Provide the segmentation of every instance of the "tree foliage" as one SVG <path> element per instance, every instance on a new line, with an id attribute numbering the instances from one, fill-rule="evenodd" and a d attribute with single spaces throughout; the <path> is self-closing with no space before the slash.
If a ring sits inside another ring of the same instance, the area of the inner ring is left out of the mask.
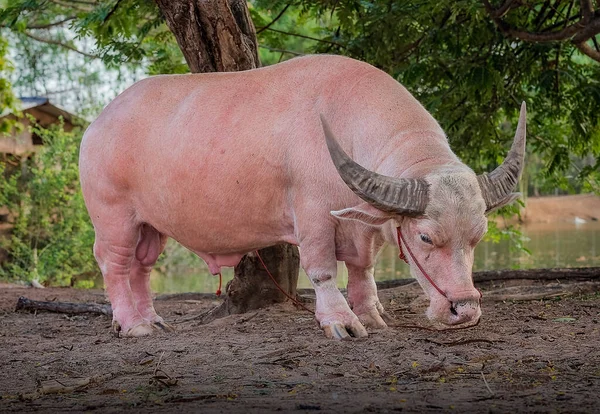
<path id="1" fill-rule="evenodd" d="M 189 71 L 172 34 L 165 25 L 156 5 L 151 1 L 138 0 L 128 1 L 90 1 L 78 2 L 22 0 L 11 1 L 0 0 L 0 25 L 3 37 L 10 42 L 12 57 L 19 69 L 19 76 L 12 78 L 15 89 L 22 95 L 41 95 L 50 97 L 54 102 L 76 111 L 81 116 L 95 117 L 105 104 L 120 91 L 142 76 L 164 73 L 181 73 Z"/>
<path id="2" fill-rule="evenodd" d="M 261 62 L 269 64 L 307 53 L 338 53 L 369 62 L 394 76 L 424 104 L 448 134 L 452 148 L 478 172 L 494 169 L 504 158 L 513 136 L 521 100 L 528 102 L 528 175 L 524 181 L 534 189 L 569 188 L 600 191 L 600 51 L 597 36 L 600 31 L 600 3 L 589 0 L 461 0 L 450 2 L 431 0 L 251 0 L 250 11 L 258 33 Z M 183 73 L 189 70 L 174 37 L 153 0 L 0 0 L 0 105 L 15 105 L 5 73 L 10 66 L 5 58 L 8 43 L 20 73 L 15 85 L 21 92 L 62 95 L 73 89 L 76 107 L 93 113 L 140 74 Z M 29 173 L 31 183 L 16 175 L 2 186 L 2 198 L 19 217 L 14 240 L 10 242 L 16 259 L 11 273 L 26 277 L 85 272 L 92 263 L 91 250 L 92 235 L 76 185 L 74 154 L 67 149 L 58 170 L 49 157 L 61 157 L 57 149 L 68 144 L 77 147 L 77 137 L 57 132 L 46 138 L 51 147 L 37 155 Z M 87 246 L 78 257 L 74 246 Z M 42 264 L 39 257 L 55 257 Z"/>
<path id="3" fill-rule="evenodd" d="M 60 46 L 91 59 L 100 59 L 110 67 L 118 67 L 122 65 L 145 63 L 149 73 L 180 73 L 189 71 L 173 35 L 167 28 L 156 4 L 148 0 L 107 0 L 70 2 L 38 0 L 17 0 L 8 2 L 0 12 L 0 24 L 13 32 L 45 44 Z M 91 40 L 93 45 L 86 45 L 84 40 Z"/>
<path id="4" fill-rule="evenodd" d="M 250 9 L 258 33 L 262 62 L 270 63 L 311 52 L 344 54 L 369 62 L 394 76 L 412 92 L 438 120 L 461 157 L 478 171 L 493 169 L 503 159 L 513 134 L 520 102 L 524 100 L 529 104 L 529 149 L 542 164 L 531 181 L 541 187 L 582 187 L 588 190 L 598 183 L 600 145 L 600 64 L 595 59 L 600 52 L 596 36 L 600 31 L 600 5 L 588 0 L 550 0 L 514 1 L 462 0 L 451 2 L 428 0 L 387 1 L 378 0 L 253 0 Z M 17 35 L 81 52 L 110 66 L 143 65 L 147 74 L 187 72 L 184 59 L 156 4 L 149 0 L 106 0 L 75 2 L 35 0 L 15 0 L 0 12 L 0 23 Z M 84 40 L 94 43 L 92 49 L 78 50 Z M 566 175 L 578 175 L 577 180 L 565 180 Z"/>
<path id="5" fill-rule="evenodd" d="M 17 112 L 17 103 L 12 88 L 12 86 L 8 79 L 13 69 L 12 63 L 8 58 L 8 42 L 0 36 L 0 114 L 7 112 Z M 14 127 L 14 123 L 7 118 L 3 118 L 0 122 L 0 134 L 7 133 Z"/>
<path id="6" fill-rule="evenodd" d="M 0 239 L 0 247 L 7 248 L 11 259 L 0 268 L 0 276 L 8 279 L 45 281 L 60 285 L 69 285 L 73 277 L 84 273 L 97 271 L 91 247 L 94 239 L 94 231 L 86 211 L 79 184 L 79 173 L 77 165 L 81 132 L 64 132 L 61 126 L 50 130 L 34 126 L 32 131 L 42 138 L 44 146 L 28 160 L 22 160 L 22 168 L 14 169 L 4 180 L 0 181 L 0 205 L 6 206 L 10 214 L 14 219 L 14 227 L 10 237 Z M 6 164 L 0 163 L 0 176 L 5 176 Z"/>
<path id="7" fill-rule="evenodd" d="M 353 0 L 325 1 L 301 0 L 293 3 L 301 12 L 325 23 L 314 30 L 313 36 L 322 39 L 314 44 L 314 50 L 351 56 L 371 63 L 394 76 L 412 92 L 436 118 L 447 133 L 452 146 L 466 162 L 479 171 L 492 169 L 502 160 L 512 138 L 521 100 L 528 102 L 528 149 L 544 160 L 543 176 L 551 179 L 551 185 L 561 185 L 574 157 L 582 158 L 590 153 L 596 161 L 600 155 L 600 74 L 600 64 L 581 52 L 581 45 L 597 49 L 595 35 L 600 32 L 600 5 L 590 12 L 586 28 L 587 37 L 575 44 L 570 37 L 538 41 L 533 32 L 552 33 L 565 25 L 579 27 L 584 14 L 578 0 L 512 2 L 500 17 L 486 8 L 487 1 L 469 0 L 442 2 L 433 0 L 405 1 L 359 1 Z M 581 168 L 579 180 L 591 183 L 598 179 L 599 162 Z M 291 3 L 276 0 L 257 0 L 258 8 L 279 10 Z M 498 27 L 508 28 L 497 19 L 532 35 L 517 37 Z M 269 44 L 271 37 L 260 37 L 260 41 Z M 276 23 L 270 28 L 281 28 Z"/>

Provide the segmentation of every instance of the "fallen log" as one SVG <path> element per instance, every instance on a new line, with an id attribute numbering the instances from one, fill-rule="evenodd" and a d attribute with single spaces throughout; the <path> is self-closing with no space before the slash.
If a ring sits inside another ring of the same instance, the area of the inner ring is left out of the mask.
<path id="1" fill-rule="evenodd" d="M 107 304 L 85 303 L 52 302 L 39 301 L 31 300 L 22 296 L 18 300 L 16 306 L 15 311 L 25 310 L 30 311 L 44 311 L 71 314 L 80 314 L 87 313 L 100 314 L 108 316 L 112 316 L 112 310 L 111 305 Z"/>
<path id="2" fill-rule="evenodd" d="M 513 270 L 509 269 L 473 272 L 473 279 L 475 283 L 479 283 L 493 281 L 518 280 L 542 280 L 575 281 L 588 281 L 600 279 L 600 267 L 589 267 L 586 268 L 526 269 Z M 393 280 L 377 282 L 377 286 L 379 290 L 399 287 L 416 281 L 412 278 L 406 278 Z M 298 293 L 306 294 L 313 289 L 301 289 Z"/>
<path id="3" fill-rule="evenodd" d="M 523 295 L 522 287 L 519 293 L 517 288 L 512 291 L 501 292 L 497 291 L 491 292 L 487 300 L 535 300 L 568 294 L 595 292 L 600 288 L 600 284 L 592 282 L 600 279 L 600 267 L 590 267 L 588 268 L 536 269 L 516 270 L 502 270 L 474 272 L 473 277 L 475 283 L 506 280 L 551 280 L 571 282 L 590 282 L 577 288 L 578 283 L 571 287 L 562 284 L 550 287 L 540 288 L 542 290 Z M 112 316 L 112 309 L 109 304 L 52 302 L 35 301 L 24 297 L 19 297 L 15 310 L 42 311 L 71 314 L 91 313 Z M 166 300 L 213 299 L 215 294 L 195 293 L 178 293 L 180 294 L 159 295 L 156 300 Z M 416 281 L 411 278 L 377 282 L 378 289 L 390 289 L 406 285 Z M 300 301 L 314 302 L 314 291 L 310 289 L 298 289 Z M 585 285 L 584 289 L 580 288 Z"/>
<path id="4" fill-rule="evenodd" d="M 554 297 L 565 297 L 577 294 L 587 294 L 600 291 L 600 282 L 591 282 L 593 281 L 581 282 L 579 281 L 575 283 L 561 284 L 553 284 L 541 286 L 517 286 L 504 288 L 494 289 L 488 292 L 484 296 L 484 301 L 532 301 L 544 299 L 550 299 Z"/>
<path id="5" fill-rule="evenodd" d="M 473 278 L 475 283 L 480 282 L 507 280 L 514 280 L 518 279 L 527 280 L 579 280 L 588 281 L 594 279 L 600 279 L 600 267 L 588 267 L 586 268 L 561 268 L 539 269 L 530 269 L 512 270 L 510 269 L 473 272 Z"/>

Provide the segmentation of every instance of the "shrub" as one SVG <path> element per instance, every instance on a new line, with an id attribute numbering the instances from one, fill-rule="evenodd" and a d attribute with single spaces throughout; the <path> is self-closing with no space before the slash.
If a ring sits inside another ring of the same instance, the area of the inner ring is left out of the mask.
<path id="1" fill-rule="evenodd" d="M 65 132 L 61 126 L 50 129 L 33 127 L 31 131 L 42 138 L 44 144 L 40 150 L 27 159 L 22 159 L 22 168 L 9 170 L 0 161 L 0 176 L 4 175 L 5 179 L 0 182 L 0 205 L 7 206 L 14 226 L 9 237 L 0 239 L 0 246 L 8 251 L 9 258 L 0 268 L 0 276 L 6 279 L 27 281 L 36 280 L 50 285 L 70 285 L 76 276 L 86 273 L 97 275 L 99 271 L 94 260 L 92 249 L 94 238 L 94 231 L 85 207 L 79 184 L 78 157 L 82 131 Z"/>

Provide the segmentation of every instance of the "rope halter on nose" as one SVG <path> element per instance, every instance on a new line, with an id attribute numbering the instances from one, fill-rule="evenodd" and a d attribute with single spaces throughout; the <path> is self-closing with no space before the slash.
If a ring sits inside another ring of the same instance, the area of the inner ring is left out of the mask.
<path id="1" fill-rule="evenodd" d="M 433 280 L 423 268 L 414 255 L 411 250 L 409 246 L 406 242 L 401 232 L 400 227 L 397 227 L 397 235 L 399 250 L 399 258 L 409 264 L 409 263 L 403 251 L 403 244 L 412 260 L 417 266 L 421 273 L 434 288 L 444 297 L 450 302 L 453 303 L 446 294 Z M 480 290 L 476 288 L 480 295 L 479 299 L 479 303 L 481 303 L 482 294 Z"/>

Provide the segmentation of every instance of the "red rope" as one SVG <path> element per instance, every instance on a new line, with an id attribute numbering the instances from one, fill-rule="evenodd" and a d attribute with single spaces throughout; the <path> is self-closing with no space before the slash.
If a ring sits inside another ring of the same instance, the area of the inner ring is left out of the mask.
<path id="1" fill-rule="evenodd" d="M 422 267 L 413 254 L 410 248 L 406 242 L 400 230 L 400 227 L 397 227 L 398 242 L 400 250 L 400 259 L 404 258 L 404 260 L 408 263 L 402 251 L 402 242 L 407 250 L 411 258 L 423 275 L 438 292 L 447 299 L 449 300 L 447 295 L 438 287 L 432 279 Z"/>
<path id="2" fill-rule="evenodd" d="M 264 269 L 275 285 L 282 293 L 296 305 L 313 314 L 314 314 L 314 312 L 305 306 L 295 298 L 288 294 L 278 283 L 267 267 L 259 253 L 257 249 L 255 252 Z"/>
<path id="3" fill-rule="evenodd" d="M 438 292 L 449 300 L 447 295 L 438 287 L 432 279 L 425 271 L 416 259 L 401 233 L 400 229 L 398 226 L 397 231 L 399 250 L 399 258 L 403 260 L 408 264 L 408 261 L 403 252 L 402 245 L 403 242 L 411 258 L 425 277 Z M 255 253 L 266 272 L 280 292 L 281 292 L 296 305 L 313 314 L 315 313 L 305 306 L 295 298 L 288 294 L 279 284 L 271 273 L 257 250 L 256 249 Z M 399 327 L 414 328 L 438 331 L 434 329 L 414 325 L 389 325 L 393 327 Z M 221 274 L 219 274 L 220 280 L 217 295 L 221 295 Z M 467 327 L 454 328 L 444 329 L 445 330 L 453 330 L 466 329 Z M 482 295 L 481 290 L 477 289 L 480 294 L 480 303 Z M 476 324 L 468 327 L 470 327 L 478 325 L 480 321 L 478 320 Z"/>
<path id="4" fill-rule="evenodd" d="M 216 296 L 221 296 L 222 292 L 221 290 L 222 288 L 222 277 L 221 273 L 218 274 L 219 278 L 219 283 L 218 288 L 216 292 Z"/>
<path id="5" fill-rule="evenodd" d="M 420 271 L 435 289 L 443 296 L 450 301 L 448 297 L 435 283 L 432 279 L 422 267 L 413 254 L 409 246 L 406 242 L 401 232 L 400 227 L 397 227 L 398 244 L 400 249 L 399 258 L 403 260 L 408 264 L 408 261 L 405 256 L 402 249 L 402 242 L 407 250 L 411 258 L 417 266 Z M 479 302 L 481 303 L 482 293 L 479 289 L 475 288 L 480 294 Z"/>

